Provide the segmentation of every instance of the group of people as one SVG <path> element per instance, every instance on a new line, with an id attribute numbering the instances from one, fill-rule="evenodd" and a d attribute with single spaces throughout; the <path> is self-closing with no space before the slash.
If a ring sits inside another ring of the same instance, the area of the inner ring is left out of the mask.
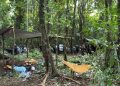
<path id="1" fill-rule="evenodd" d="M 95 45 L 86 43 L 87 44 L 82 45 L 84 46 L 75 45 L 71 47 L 70 45 L 70 47 L 66 47 L 66 52 L 69 53 L 76 53 L 74 54 L 79 53 L 83 54 L 87 53 L 91 54 L 96 51 L 96 47 L 97 48 Z M 64 52 L 64 50 L 65 46 L 63 44 L 60 44 L 53 46 L 52 50 L 54 54 L 55 53 L 57 52 L 59 54 Z"/>
<path id="2" fill-rule="evenodd" d="M 8 53 L 17 55 L 18 54 L 25 52 L 27 52 L 27 48 L 24 46 L 19 46 L 15 44 L 13 48 L 5 49 Z"/>

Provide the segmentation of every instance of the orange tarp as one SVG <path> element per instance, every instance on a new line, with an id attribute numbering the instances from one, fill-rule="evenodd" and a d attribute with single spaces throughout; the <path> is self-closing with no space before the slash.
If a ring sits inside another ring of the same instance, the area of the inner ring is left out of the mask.
<path id="1" fill-rule="evenodd" d="M 63 60 L 62 62 L 75 72 L 80 73 L 81 73 L 81 74 L 86 72 L 90 69 L 91 65 L 85 64 L 79 65 L 65 61 Z"/>

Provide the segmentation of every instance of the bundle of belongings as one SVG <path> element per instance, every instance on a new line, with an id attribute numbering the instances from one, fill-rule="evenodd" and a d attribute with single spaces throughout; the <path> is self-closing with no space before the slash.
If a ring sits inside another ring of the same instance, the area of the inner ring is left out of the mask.
<path id="1" fill-rule="evenodd" d="M 6 65 L 7 67 L 8 68 L 12 70 L 12 69 L 16 71 L 15 72 L 19 73 L 19 78 L 23 78 L 23 82 L 24 81 L 30 77 L 30 76 L 33 72 L 34 70 L 35 72 L 35 67 L 33 66 L 28 65 L 30 66 L 18 66 L 14 65 L 13 67 L 9 65 Z"/>
<path id="2" fill-rule="evenodd" d="M 10 69 L 16 71 L 14 72 L 19 73 L 19 78 L 23 78 L 23 82 L 24 81 L 29 78 L 31 74 L 35 71 L 35 66 L 32 64 L 36 64 L 34 63 L 38 61 L 33 60 L 29 60 L 28 62 L 28 59 L 26 63 L 26 60 L 24 66 L 20 66 L 14 65 L 12 66 L 8 65 L 7 64 L 5 68 L 8 68 L 10 71 Z M 32 61 L 33 61 L 33 62 L 32 63 Z"/>

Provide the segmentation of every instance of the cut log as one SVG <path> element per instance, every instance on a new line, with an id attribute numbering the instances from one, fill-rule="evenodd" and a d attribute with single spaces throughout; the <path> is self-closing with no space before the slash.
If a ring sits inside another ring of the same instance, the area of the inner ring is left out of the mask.
<path id="1" fill-rule="evenodd" d="M 43 82 L 39 85 L 41 86 L 45 86 L 45 83 L 49 75 L 49 73 L 48 73 L 46 74 L 45 75 L 45 79 L 44 77 Z"/>

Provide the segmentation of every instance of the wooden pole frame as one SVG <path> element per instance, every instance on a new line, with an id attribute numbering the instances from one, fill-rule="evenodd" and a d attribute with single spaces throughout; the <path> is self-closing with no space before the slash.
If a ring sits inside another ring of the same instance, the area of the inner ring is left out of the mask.
<path id="1" fill-rule="evenodd" d="M 27 57 L 28 59 L 29 53 L 28 48 L 28 44 L 29 38 L 26 40 L 26 42 L 27 54 L 26 53 Z"/>

